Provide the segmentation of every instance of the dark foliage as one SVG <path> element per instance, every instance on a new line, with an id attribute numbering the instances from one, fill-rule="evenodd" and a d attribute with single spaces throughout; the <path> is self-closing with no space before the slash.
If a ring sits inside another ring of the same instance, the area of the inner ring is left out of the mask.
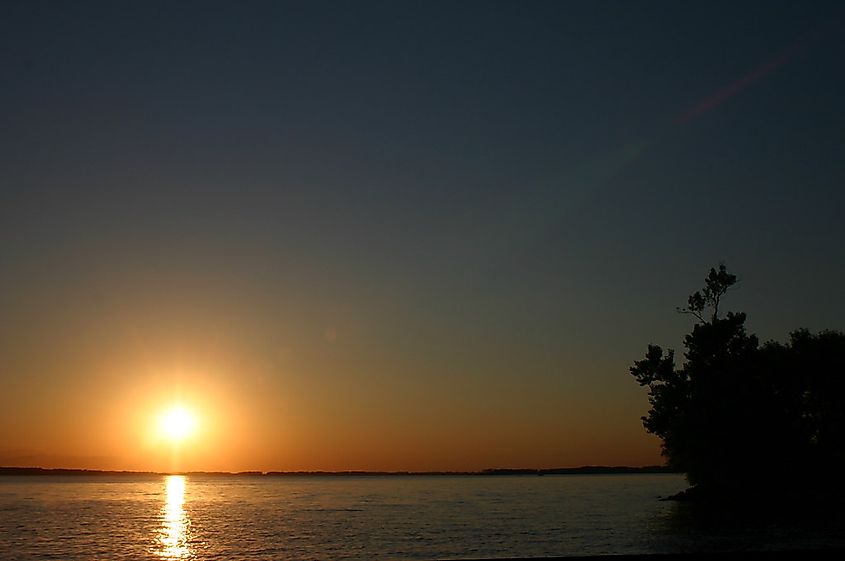
<path id="1" fill-rule="evenodd" d="M 718 314 L 722 298 L 738 280 L 722 267 L 710 270 L 703 290 L 690 296 L 687 307 L 678 311 L 694 315 L 699 320 L 684 340 L 685 360 L 681 368 L 676 367 L 673 351 L 650 345 L 644 360 L 636 361 L 629 371 L 648 390 L 651 408 L 643 420 L 645 428 L 662 439 L 664 455 L 672 467 L 687 474 L 690 483 L 712 494 L 764 494 L 776 489 L 779 496 L 807 497 L 841 493 L 845 487 L 840 480 L 845 471 L 845 334 L 828 330 L 815 335 L 804 329 L 793 332 L 788 343 L 759 343 L 757 337 L 745 331 L 745 313 Z"/>

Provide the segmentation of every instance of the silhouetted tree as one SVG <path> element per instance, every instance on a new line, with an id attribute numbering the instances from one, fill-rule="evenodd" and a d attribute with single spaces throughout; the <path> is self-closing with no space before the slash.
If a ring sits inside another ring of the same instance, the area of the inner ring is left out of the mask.
<path id="1" fill-rule="evenodd" d="M 730 312 L 721 317 L 719 308 L 723 297 L 738 280 L 722 266 L 709 270 L 704 289 L 689 296 L 687 307 L 677 309 L 698 319 L 685 340 L 684 365 L 676 368 L 674 352 L 650 344 L 644 360 L 636 361 L 629 371 L 642 386 L 648 387 L 650 408 L 643 420 L 644 428 L 662 439 L 662 451 L 671 466 L 686 474 L 690 483 L 715 495 L 767 492 L 774 485 L 787 488 L 797 494 L 841 486 L 838 475 L 845 470 L 845 334 L 828 330 L 814 336 L 804 329 L 792 333 L 789 344 L 770 342 L 761 346 L 756 336 L 745 333 L 746 314 Z"/>
<path id="2" fill-rule="evenodd" d="M 726 268 L 724 264 L 720 264 L 719 270 L 711 268 L 707 278 L 705 280 L 705 288 L 701 291 L 697 291 L 688 297 L 688 304 L 686 308 L 677 308 L 678 312 L 691 314 L 698 318 L 701 323 L 705 321 L 703 315 L 706 308 L 712 308 L 712 313 L 711 320 L 715 320 L 718 317 L 719 307 L 721 299 L 732 286 L 736 284 L 737 278 L 735 275 L 727 273 Z"/>

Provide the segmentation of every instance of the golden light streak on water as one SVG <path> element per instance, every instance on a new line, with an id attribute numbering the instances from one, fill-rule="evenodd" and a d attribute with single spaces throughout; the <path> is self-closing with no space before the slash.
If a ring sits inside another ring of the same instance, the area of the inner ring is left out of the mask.
<path id="1" fill-rule="evenodd" d="M 185 477 L 180 475 L 169 475 L 165 479 L 166 500 L 161 512 L 161 526 L 158 533 L 158 548 L 156 552 L 161 558 L 169 560 L 183 560 L 191 557 L 191 552 L 189 544 L 189 536 L 190 520 L 184 508 L 185 498 Z"/>

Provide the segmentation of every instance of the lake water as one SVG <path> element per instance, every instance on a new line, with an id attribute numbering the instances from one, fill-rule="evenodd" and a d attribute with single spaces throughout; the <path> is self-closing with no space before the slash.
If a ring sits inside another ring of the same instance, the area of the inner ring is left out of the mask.
<path id="1" fill-rule="evenodd" d="M 0 478 L 0 559 L 147 559 L 170 560 L 195 559 L 290 560 L 449 559 L 520 556 L 584 555 L 810 547 L 845 544 L 842 528 L 813 526 L 796 528 L 767 523 L 740 528 L 697 520 L 685 510 L 689 505 L 656 500 L 686 488 L 682 477 L 670 474 L 639 475 L 487 476 L 290 477 L 132 476 L 29 476 Z"/>

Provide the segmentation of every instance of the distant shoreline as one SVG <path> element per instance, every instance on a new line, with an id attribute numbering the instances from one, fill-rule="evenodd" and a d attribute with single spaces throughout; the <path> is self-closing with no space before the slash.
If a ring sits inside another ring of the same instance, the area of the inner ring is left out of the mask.
<path id="1" fill-rule="evenodd" d="M 82 476 L 86 475 L 109 476 L 149 476 L 182 475 L 233 477 L 253 476 L 268 477 L 373 476 L 493 476 L 524 475 L 528 476 L 561 475 L 639 474 L 678 473 L 665 466 L 632 467 L 628 466 L 582 466 L 580 467 L 540 469 L 519 469 L 497 468 L 478 471 L 364 471 L 358 470 L 336 471 L 252 471 L 229 472 L 207 471 L 165 472 L 137 471 L 98 470 L 61 468 L 21 467 L 0 467 L 0 476 Z"/>

